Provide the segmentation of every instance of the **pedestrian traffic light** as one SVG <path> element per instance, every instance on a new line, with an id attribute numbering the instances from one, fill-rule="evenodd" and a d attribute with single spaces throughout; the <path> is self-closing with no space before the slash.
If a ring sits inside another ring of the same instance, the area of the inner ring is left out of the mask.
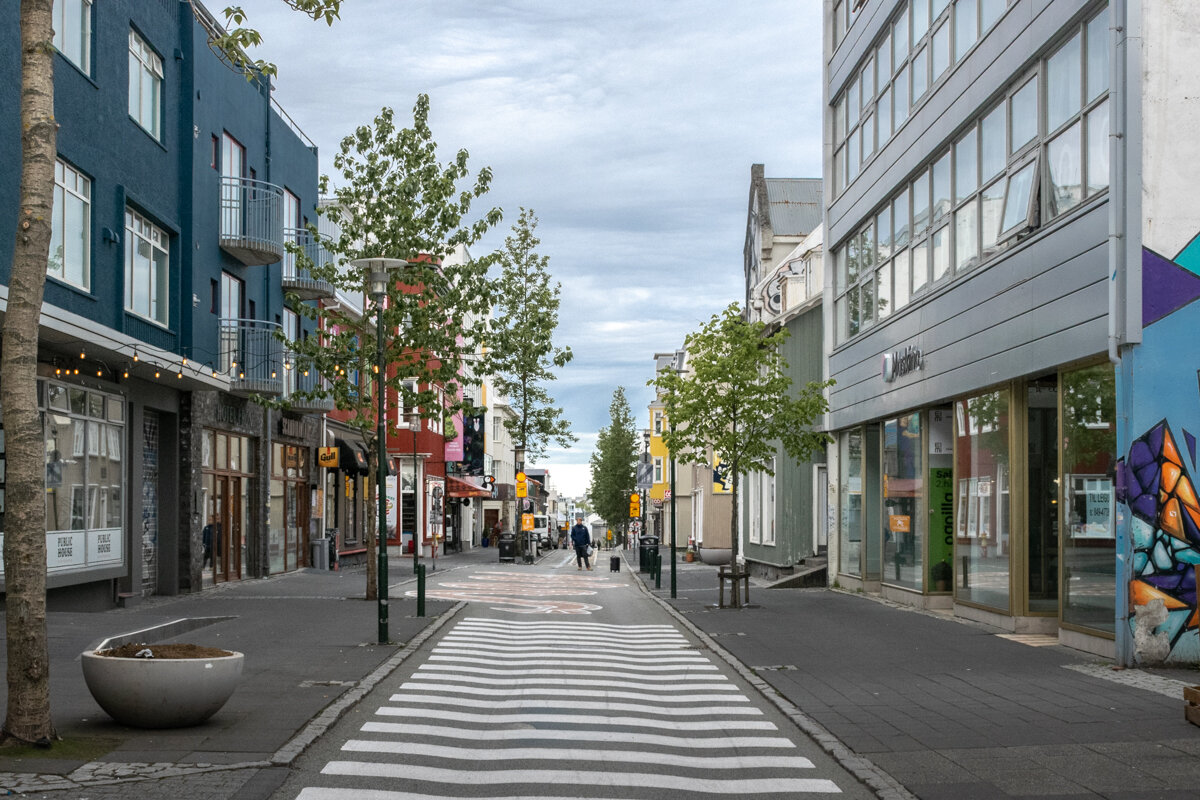
<path id="1" fill-rule="evenodd" d="M 527 479 L 525 472 L 518 472 L 515 477 L 516 483 L 516 497 L 520 498 L 524 498 L 528 496 Z"/>
<path id="2" fill-rule="evenodd" d="M 631 518 L 638 518 L 641 516 L 640 499 L 640 494 L 635 492 L 630 495 L 630 507 L 629 514 Z"/>

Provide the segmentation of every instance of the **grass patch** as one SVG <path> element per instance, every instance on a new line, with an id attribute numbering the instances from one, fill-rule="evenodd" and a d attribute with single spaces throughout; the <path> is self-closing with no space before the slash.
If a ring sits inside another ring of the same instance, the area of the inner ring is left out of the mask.
<path id="1" fill-rule="evenodd" d="M 109 737 L 98 737 L 74 736 L 54 742 L 51 748 L 43 748 L 12 742 L 0 746 L 0 762 L 30 759 L 54 759 L 88 761 L 98 760 L 102 756 L 114 750 L 123 743 L 121 739 Z"/>

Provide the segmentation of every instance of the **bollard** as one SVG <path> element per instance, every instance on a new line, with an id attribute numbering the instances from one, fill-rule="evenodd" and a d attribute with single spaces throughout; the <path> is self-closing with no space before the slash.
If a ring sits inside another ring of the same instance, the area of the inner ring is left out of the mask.
<path id="1" fill-rule="evenodd" d="M 661 589 L 662 565 L 662 560 L 661 553 L 657 552 L 654 555 L 654 568 L 653 566 L 655 581 L 655 589 Z"/>
<path id="2" fill-rule="evenodd" d="M 425 564 L 419 564 L 417 568 L 417 617 L 425 617 L 425 594 L 426 572 Z"/>

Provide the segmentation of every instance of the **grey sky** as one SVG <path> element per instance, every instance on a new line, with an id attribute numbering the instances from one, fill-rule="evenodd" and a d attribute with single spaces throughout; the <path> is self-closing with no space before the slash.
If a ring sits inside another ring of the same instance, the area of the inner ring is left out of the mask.
<path id="1" fill-rule="evenodd" d="M 588 457 L 616 386 L 625 385 L 639 427 L 645 427 L 653 351 L 676 349 L 688 331 L 740 296 L 742 253 L 751 163 L 764 162 L 768 176 L 819 177 L 821 165 L 821 0 L 513 0 L 489 2 L 414 0 L 345 0 L 341 20 L 330 29 L 288 9 L 280 0 L 239 0 L 265 41 L 256 55 L 278 65 L 275 97 L 321 150 L 321 172 L 330 174 L 340 139 L 387 105 L 397 110 L 397 122 L 408 119 L 417 93 L 431 95 L 431 124 L 443 163 L 461 147 L 470 151 L 472 171 L 490 165 L 495 179 L 485 207 L 502 206 L 506 221 L 472 251 L 477 255 L 498 248 L 523 205 L 539 214 L 541 249 L 563 290 L 557 343 L 571 346 L 576 356 L 551 389 L 581 440 L 570 452 L 553 452 L 543 462 L 562 492 L 579 495 L 586 487 Z"/>

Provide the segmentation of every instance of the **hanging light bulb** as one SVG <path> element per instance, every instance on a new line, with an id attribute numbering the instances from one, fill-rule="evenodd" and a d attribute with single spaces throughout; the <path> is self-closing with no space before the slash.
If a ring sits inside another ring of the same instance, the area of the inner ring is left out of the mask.
<path id="1" fill-rule="evenodd" d="M 123 371 L 123 378 L 128 379 L 129 377 L 129 372 L 127 367 Z"/>
<path id="2" fill-rule="evenodd" d="M 83 350 L 81 350 L 80 355 L 80 359 L 82 360 L 86 359 L 86 352 Z"/>
<path id="3" fill-rule="evenodd" d="M 182 379 L 182 371 L 179 371 L 177 374 L 177 379 Z"/>
<path id="4" fill-rule="evenodd" d="M 182 359 L 182 366 L 185 367 L 188 365 L 188 360 L 185 356 Z"/>
<path id="5" fill-rule="evenodd" d="M 158 379 L 160 376 L 160 372 L 156 369 L 155 373 L 154 374 L 155 379 Z"/>
<path id="6" fill-rule="evenodd" d="M 80 371 L 77 367 L 74 371 L 75 376 L 76 375 L 79 375 Z"/>
<path id="7" fill-rule="evenodd" d="M 62 370 L 60 366 L 58 369 L 57 367 L 55 373 L 56 375 L 60 375 L 62 374 Z"/>
<path id="8" fill-rule="evenodd" d="M 139 355 L 136 347 L 135 346 L 133 353 L 133 362 L 136 363 L 139 361 Z"/>
<path id="9" fill-rule="evenodd" d="M 101 369 L 97 369 L 97 377 L 102 377 L 102 371 Z"/>

